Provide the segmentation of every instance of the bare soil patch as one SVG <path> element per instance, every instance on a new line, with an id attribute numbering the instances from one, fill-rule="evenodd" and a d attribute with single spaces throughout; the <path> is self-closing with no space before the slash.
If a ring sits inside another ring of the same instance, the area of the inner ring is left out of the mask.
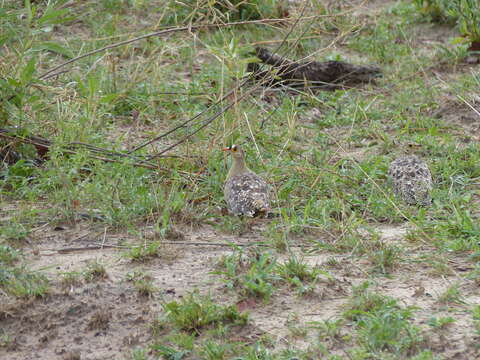
<path id="1" fill-rule="evenodd" d="M 58 239 L 53 242 L 39 242 L 37 255 L 28 255 L 32 269 L 43 268 L 52 281 L 54 292 L 45 298 L 26 302 L 19 300 L 3 304 L 1 314 L 4 331 L 12 338 L 8 346 L 0 349 L 0 355 L 12 360 L 61 358 L 66 359 L 115 359 L 124 356 L 137 346 L 146 346 L 152 338 L 148 327 L 161 312 L 161 301 L 179 299 L 196 288 L 202 293 L 212 293 L 218 302 L 236 303 L 240 300 L 225 288 L 219 277 L 211 274 L 221 256 L 230 254 L 232 250 L 226 246 L 193 245 L 200 242 L 216 244 L 229 241 L 243 245 L 260 240 L 259 234 L 251 232 L 241 238 L 216 232 L 213 228 L 205 227 L 192 232 L 182 229 L 185 236 L 178 248 L 178 255 L 173 261 L 156 258 L 145 263 L 134 263 L 120 256 L 118 249 L 101 249 L 59 253 L 51 250 L 53 245 L 65 243 L 67 239 Z M 336 258 L 338 266 L 328 269 L 334 280 L 319 281 L 313 293 L 301 297 L 294 289 L 287 286 L 278 289 L 268 304 L 257 301 L 242 304 L 244 311 L 249 311 L 251 324 L 256 334 L 245 334 L 243 340 L 267 333 L 277 340 L 279 348 L 291 346 L 306 348 L 317 332 L 311 325 L 316 322 L 334 319 L 342 314 L 353 285 L 357 285 L 370 278 L 368 258 L 352 258 L 347 254 L 323 253 L 304 257 L 310 266 L 324 265 L 329 258 Z M 414 255 L 407 252 L 405 265 L 400 266 L 388 277 L 375 279 L 375 290 L 402 300 L 404 306 L 416 306 L 415 322 L 425 327 L 431 317 L 449 316 L 449 307 L 438 303 L 439 294 L 458 279 L 458 274 L 434 278 L 428 273 L 428 266 L 407 263 Z M 473 359 L 476 339 L 473 335 L 471 315 L 468 311 L 455 308 L 455 323 L 432 337 L 430 346 L 453 359 Z M 82 271 L 90 260 L 106 264 L 107 278 L 90 283 L 85 282 L 65 288 L 59 283 L 60 274 L 70 271 Z M 149 274 L 160 291 L 158 295 L 151 298 L 140 295 L 126 279 L 127 273 L 139 268 Z M 401 241 L 405 231 L 405 226 L 390 227 L 382 224 L 380 231 L 385 241 Z M 480 303 L 480 297 L 473 286 L 462 290 L 467 304 Z M 311 326 L 305 336 L 296 336 L 291 327 Z M 342 345 L 332 341 L 330 350 L 341 353 Z"/>

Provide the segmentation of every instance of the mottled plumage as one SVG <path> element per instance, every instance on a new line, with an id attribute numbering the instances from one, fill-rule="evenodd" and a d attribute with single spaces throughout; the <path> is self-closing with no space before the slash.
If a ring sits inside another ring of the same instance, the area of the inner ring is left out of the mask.
<path id="1" fill-rule="evenodd" d="M 268 185 L 263 179 L 253 172 L 246 166 L 244 153 L 236 144 L 223 150 L 231 152 L 232 158 L 232 164 L 225 183 L 224 190 L 225 199 L 229 211 L 235 215 L 243 215 L 252 217 L 261 214 L 266 214 L 269 209 L 269 200 Z"/>
<path id="2" fill-rule="evenodd" d="M 430 193 L 433 185 L 432 177 L 429 169 L 425 162 L 415 156 L 403 156 L 393 161 L 390 165 L 388 172 L 388 174 L 393 183 L 393 189 L 396 195 L 400 197 L 402 200 L 411 205 L 419 205 L 426 206 L 430 205 L 432 201 Z"/>

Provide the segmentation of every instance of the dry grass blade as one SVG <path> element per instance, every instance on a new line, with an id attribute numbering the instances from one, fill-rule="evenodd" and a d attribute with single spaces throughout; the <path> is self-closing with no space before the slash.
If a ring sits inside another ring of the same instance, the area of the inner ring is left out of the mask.
<path id="1" fill-rule="evenodd" d="M 212 106 L 172 129 L 138 146 L 129 152 L 130 153 L 137 151 L 159 140 L 184 127 L 215 107 L 219 105 L 233 94 L 240 90 L 240 89 L 252 79 L 254 79 L 261 70 L 262 69 L 253 73 L 232 89 Z M 262 79 L 260 78 L 256 86 L 238 99 L 231 102 L 226 106 L 204 122 L 201 126 L 191 133 L 186 136 L 181 140 L 162 151 L 149 157 L 149 160 L 159 156 L 181 144 L 206 127 L 226 111 L 231 108 L 240 100 L 244 99 L 255 90 L 269 81 L 268 74 L 265 73 Z M 288 38 L 298 24 L 300 20 L 304 20 L 310 17 L 303 17 L 303 16 L 307 8 L 307 3 L 305 3 L 302 9 L 300 17 L 296 18 L 294 23 L 275 50 L 272 53 L 272 57 L 279 51 L 286 42 Z M 290 52 L 293 48 L 292 46 L 289 50 Z"/>
<path id="2" fill-rule="evenodd" d="M 97 49 L 91 51 L 71 59 L 50 69 L 39 76 L 38 79 L 42 80 L 46 78 L 51 74 L 64 67 L 79 60 L 93 55 L 107 50 L 125 45 L 145 39 L 152 37 L 165 35 L 166 34 L 177 32 L 183 32 L 202 29 L 205 28 L 214 28 L 236 26 L 252 24 L 264 24 L 285 23 L 285 21 L 291 21 L 296 19 L 263 19 L 259 20 L 244 21 L 228 23 L 206 24 L 202 24 L 179 27 L 175 27 L 157 31 L 127 40 L 122 41 Z M 303 18 L 300 20 L 307 20 L 313 18 L 322 17 L 320 15 Z M 300 21 L 298 17 L 297 21 Z"/>

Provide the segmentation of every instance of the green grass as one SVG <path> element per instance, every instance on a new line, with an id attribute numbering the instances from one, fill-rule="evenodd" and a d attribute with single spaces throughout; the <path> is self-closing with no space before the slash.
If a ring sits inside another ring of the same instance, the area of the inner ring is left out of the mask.
<path id="1" fill-rule="evenodd" d="M 475 305 L 472 312 L 473 316 L 473 320 L 477 335 L 478 334 L 480 334 L 480 307 L 479 305 Z"/>
<path id="2" fill-rule="evenodd" d="M 413 2 L 422 13 L 430 17 L 431 21 L 442 22 L 447 22 L 456 23 L 458 29 L 463 37 L 456 40 L 458 42 L 468 42 L 472 47 L 478 47 L 478 43 L 480 40 L 479 10 L 480 8 L 478 2 L 474 0 L 413 0 Z"/>
<path id="3" fill-rule="evenodd" d="M 93 260 L 95 261 L 90 261 L 85 268 L 81 273 L 86 281 L 89 282 L 102 280 L 107 278 L 108 277 L 107 272 L 105 265 L 101 262 L 97 260 Z"/>
<path id="4" fill-rule="evenodd" d="M 0 287 L 8 294 L 21 298 L 43 297 L 43 296 L 47 295 L 49 290 L 48 281 L 42 274 L 30 271 L 24 267 L 5 267 L 0 270 Z"/>
<path id="5" fill-rule="evenodd" d="M 19 251 L 11 247 L 11 246 L 0 244 L 0 261 L 2 264 L 9 265 L 13 264 L 19 257 Z"/>
<path id="6" fill-rule="evenodd" d="M 231 255 L 224 257 L 218 265 L 215 274 L 222 276 L 227 288 L 234 289 L 240 296 L 247 297 L 257 297 L 262 299 L 267 303 L 275 289 L 275 284 L 279 282 L 280 276 L 276 273 L 277 263 L 277 259 L 268 252 L 255 252 L 251 254 L 245 254 L 242 252 L 238 252 Z"/>
<path id="7" fill-rule="evenodd" d="M 11 223 L 5 226 L 0 229 L 0 238 L 4 240 L 15 241 L 21 240 L 25 239 L 28 235 L 29 232 L 27 227 L 20 223 L 15 222 L 11 222 Z"/>
<path id="8" fill-rule="evenodd" d="M 432 328 L 437 329 L 444 329 L 448 327 L 451 324 L 455 322 L 455 319 L 449 316 L 447 317 L 441 317 L 439 318 L 433 317 L 430 319 L 429 319 L 428 323 Z"/>
<path id="9" fill-rule="evenodd" d="M 457 304 L 464 304 L 463 296 L 462 295 L 460 290 L 460 286 L 459 282 L 454 284 L 450 285 L 443 293 L 439 295 L 437 301 L 442 304 L 448 305 Z"/>
<path id="10" fill-rule="evenodd" d="M 319 282 L 321 275 L 329 281 L 333 281 L 334 279 L 328 272 L 317 267 L 313 268 L 306 263 L 305 263 L 303 259 L 299 259 L 295 256 L 291 256 L 288 260 L 283 263 L 278 265 L 276 271 L 282 279 L 296 288 L 299 294 L 304 295 L 310 294 L 314 292 L 317 281 Z"/>
<path id="11" fill-rule="evenodd" d="M 325 341 L 330 338 L 337 339 L 341 338 L 341 328 L 344 323 L 344 319 L 338 319 L 334 320 L 327 320 L 320 322 L 315 322 L 311 323 L 311 326 L 318 330 L 318 334 L 319 340 Z"/>
<path id="12" fill-rule="evenodd" d="M 196 334 L 200 333 L 210 326 L 217 326 L 221 324 L 229 324 L 242 326 L 246 324 L 248 319 L 247 315 L 239 313 L 236 306 L 223 306 L 215 304 L 213 300 L 207 296 L 200 296 L 197 294 L 189 294 L 179 302 L 175 301 L 163 304 L 163 308 L 166 314 L 166 320 L 172 324 L 177 329 Z"/>
<path id="13" fill-rule="evenodd" d="M 383 243 L 379 243 L 378 245 L 373 248 L 370 256 L 373 267 L 372 271 L 383 273 L 381 274 L 386 274 L 392 271 L 399 263 L 401 259 L 402 249 L 395 245 L 391 245 Z"/>
<path id="14" fill-rule="evenodd" d="M 158 241 L 154 241 L 147 244 L 138 246 L 134 246 L 128 251 L 124 253 L 124 257 L 131 259 L 132 261 L 141 262 L 145 261 L 152 258 L 159 256 L 159 252 L 162 244 Z"/>
<path id="15" fill-rule="evenodd" d="M 135 271 L 126 274 L 126 280 L 132 282 L 134 287 L 140 296 L 149 297 L 153 297 L 159 290 L 154 283 L 152 276 L 149 275 L 141 271 Z"/>
<path id="16" fill-rule="evenodd" d="M 0 243 L 0 289 L 6 293 L 15 297 L 22 298 L 27 298 L 42 297 L 48 294 L 49 290 L 49 284 L 47 279 L 39 272 L 29 270 L 24 264 L 19 264 L 21 252 L 8 245 Z"/>
<path id="17" fill-rule="evenodd" d="M 56 285 L 30 264 L 32 248 L 52 248 L 44 238 L 56 223 L 91 229 L 100 228 L 127 240 L 130 247 L 122 254 L 128 267 L 141 263 L 147 270 L 126 276 L 129 288 L 150 302 L 165 294 L 147 267 L 171 255 L 163 245 L 172 229 L 180 226 L 193 232 L 211 225 L 221 242 L 228 235 L 240 242 L 254 234 L 259 247 L 236 249 L 207 270 L 216 274 L 215 280 L 227 286 L 219 292 L 233 301 L 251 301 L 258 307 L 276 307 L 286 295 L 306 304 L 320 296 L 322 302 L 347 296 L 343 280 L 367 279 L 372 283 L 399 282 L 419 273 L 430 278 L 442 276 L 452 280 L 459 258 L 470 270 L 443 293 L 434 292 L 437 306 L 462 309 L 469 303 L 466 282 L 479 283 L 479 177 L 478 116 L 468 105 L 478 108 L 479 69 L 463 64 L 470 45 L 478 39 L 477 15 L 470 1 L 399 1 L 383 3 L 373 12 L 351 7 L 346 1 L 328 5 L 315 0 L 305 13 L 283 1 L 231 1 L 234 7 L 226 10 L 224 1 L 70 1 L 5 1 L 0 12 L 0 127 L 14 130 L 18 136 L 36 135 L 52 140 L 51 150 L 42 158 L 41 149 L 10 139 L 0 139 L 0 150 L 11 145 L 24 159 L 12 165 L 0 164 L 0 289 L 8 296 L 23 298 L 48 296 Z M 354 287 L 343 315 L 308 324 L 316 330 L 292 325 L 290 335 L 308 343 L 308 350 L 279 349 L 275 342 L 256 340 L 249 343 L 234 338 L 229 328 L 246 325 L 246 316 L 217 298 L 194 295 L 162 301 L 163 316 L 153 329 L 155 341 L 127 354 L 133 359 L 149 358 L 151 349 L 162 358 L 310 359 L 321 353 L 325 358 L 432 359 L 443 355 L 439 349 L 427 349 L 422 342 L 423 331 L 447 331 L 458 324 L 437 315 L 421 328 L 413 323 L 416 310 L 404 307 L 400 299 L 385 296 L 362 285 Z M 336 60 L 381 66 L 384 75 L 377 83 L 356 88 L 295 95 L 274 91 L 250 95 L 187 140 L 162 156 L 150 160 L 156 169 L 138 167 L 139 157 L 153 156 L 178 141 L 247 90 L 245 86 L 219 105 L 213 105 L 243 77 L 256 44 L 274 49 L 288 35 L 279 53 L 295 59 Z M 235 142 L 244 146 L 249 167 L 268 180 L 274 191 L 272 209 L 276 216 L 258 224 L 223 214 L 223 184 L 229 163 L 220 149 Z M 403 153 L 413 153 L 427 161 L 434 178 L 433 205 L 427 208 L 410 206 L 393 196 L 387 174 L 389 163 Z M 294 28 L 292 19 L 279 24 L 255 24 L 192 30 L 151 37 L 79 59 L 52 78 L 39 78 L 48 70 L 77 55 L 170 26 L 286 17 L 302 18 Z M 58 287 L 68 289 L 107 278 L 109 263 L 94 261 L 78 271 L 61 274 Z M 154 143 L 132 153 L 136 158 L 92 153 L 82 142 L 125 155 L 137 146 L 177 126 L 205 110 L 203 116 Z M 408 235 L 395 235 L 391 242 L 382 238 L 382 229 L 404 227 Z M 461 44 L 445 35 L 447 27 L 465 36 Z M 159 238 L 146 240 L 146 229 L 153 229 Z M 478 310 L 473 310 L 474 331 L 478 332 Z"/>
<path id="18" fill-rule="evenodd" d="M 353 293 L 345 315 L 349 319 L 354 320 L 357 333 L 357 343 L 368 353 L 372 356 L 381 356 L 381 354 L 409 355 L 413 355 L 420 351 L 424 345 L 421 330 L 412 324 L 411 321 L 414 312 L 412 308 L 402 308 L 395 299 L 368 290 L 368 284 L 365 283 L 353 289 Z"/>
<path id="19" fill-rule="evenodd" d="M 60 281 L 61 285 L 64 290 L 68 291 L 75 286 L 78 286 L 82 284 L 82 277 L 83 277 L 81 272 L 73 271 L 71 272 L 61 273 L 60 276 Z"/>

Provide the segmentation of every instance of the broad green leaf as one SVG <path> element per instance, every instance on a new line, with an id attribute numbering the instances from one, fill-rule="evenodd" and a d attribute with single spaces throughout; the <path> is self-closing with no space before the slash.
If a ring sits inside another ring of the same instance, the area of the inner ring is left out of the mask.
<path id="1" fill-rule="evenodd" d="M 67 9 L 63 9 L 61 10 L 53 10 L 45 12 L 43 16 L 39 19 L 38 18 L 38 23 L 40 26 L 49 24 L 50 25 L 63 23 L 69 21 L 73 19 L 73 17 L 69 16 L 65 16 L 69 13 Z"/>
<path id="2" fill-rule="evenodd" d="M 469 41 L 467 38 L 463 37 L 458 37 L 454 39 L 453 39 L 451 43 L 454 45 L 457 44 L 461 44 L 465 43 Z"/>
<path id="3" fill-rule="evenodd" d="M 35 71 L 36 63 L 35 59 L 36 58 L 32 57 L 25 66 L 21 72 L 20 77 L 20 78 L 22 84 L 26 84 L 31 81 L 32 78 Z"/>
<path id="4" fill-rule="evenodd" d="M 25 0 L 24 6 L 27 12 L 27 16 L 28 24 L 31 24 L 35 16 L 36 11 L 36 7 L 34 5 L 32 8 L 31 3 L 29 0 Z"/>
<path id="5" fill-rule="evenodd" d="M 20 81 L 19 83 L 16 79 L 12 78 L 8 77 L 10 78 L 7 78 L 7 81 L 10 86 L 15 87 L 20 86 Z"/>
<path id="6" fill-rule="evenodd" d="M 119 97 L 119 94 L 114 93 L 112 94 L 108 94 L 101 97 L 100 100 L 101 103 L 105 103 L 108 104 L 113 102 L 113 101 Z"/>

